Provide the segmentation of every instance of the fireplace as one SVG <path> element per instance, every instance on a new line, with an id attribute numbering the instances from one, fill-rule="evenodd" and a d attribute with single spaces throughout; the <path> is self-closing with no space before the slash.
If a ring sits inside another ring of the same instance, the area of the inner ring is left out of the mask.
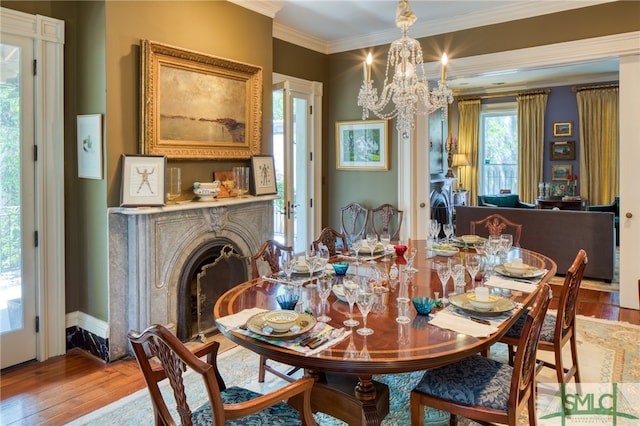
<path id="1" fill-rule="evenodd" d="M 273 230 L 273 201 L 277 196 L 266 196 L 224 199 L 208 203 L 194 202 L 180 205 L 152 208 L 109 208 L 109 360 L 115 360 L 129 354 L 127 332 L 132 329 L 139 331 L 155 323 L 162 323 L 183 339 L 187 339 L 194 334 L 192 325 L 184 324 L 193 308 L 191 300 L 185 301 L 187 290 L 191 285 L 191 276 L 198 273 L 197 269 L 212 262 L 224 245 L 230 244 L 237 253 L 246 259 L 259 248 L 264 240 L 271 238 Z M 245 260 L 243 273 L 247 275 L 249 260 Z"/>

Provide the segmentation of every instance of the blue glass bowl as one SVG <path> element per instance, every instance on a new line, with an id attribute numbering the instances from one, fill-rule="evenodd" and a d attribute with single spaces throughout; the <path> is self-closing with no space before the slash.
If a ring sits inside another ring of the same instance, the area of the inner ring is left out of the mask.
<path id="1" fill-rule="evenodd" d="M 347 262 L 338 262 L 332 264 L 334 270 L 337 275 L 341 276 L 345 275 L 349 267 L 349 263 Z"/>
<path id="2" fill-rule="evenodd" d="M 283 294 L 277 296 L 277 301 L 281 309 L 286 310 L 294 310 L 299 299 L 298 295 L 291 293 Z"/>
<path id="3" fill-rule="evenodd" d="M 430 313 L 436 302 L 436 300 L 432 298 L 428 297 L 413 297 L 412 302 L 416 310 L 419 315 L 427 315 Z"/>

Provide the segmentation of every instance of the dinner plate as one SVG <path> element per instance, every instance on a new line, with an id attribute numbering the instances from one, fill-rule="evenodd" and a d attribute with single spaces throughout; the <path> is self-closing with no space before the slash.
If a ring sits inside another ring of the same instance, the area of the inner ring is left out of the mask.
<path id="1" fill-rule="evenodd" d="M 459 249 L 455 247 L 451 246 L 450 245 L 449 249 L 438 249 L 434 247 L 432 250 L 436 255 L 441 256 L 450 257 L 458 253 Z"/>
<path id="2" fill-rule="evenodd" d="M 269 337 L 283 339 L 291 339 L 299 336 L 311 330 L 316 325 L 316 320 L 313 316 L 306 313 L 298 313 L 298 317 L 296 321 L 296 326 L 292 327 L 289 331 L 283 332 L 277 332 L 273 331 L 269 333 L 265 329 L 267 324 L 265 320 L 265 315 L 273 311 L 265 311 L 252 316 L 247 322 L 247 329 L 257 334 Z"/>
<path id="3" fill-rule="evenodd" d="M 518 278 L 535 278 L 540 277 L 547 272 L 543 269 L 539 269 L 534 267 L 530 267 L 526 270 L 521 273 L 515 273 L 507 270 L 504 265 L 500 264 L 495 266 L 494 270 L 501 275 L 509 277 Z"/>
<path id="4" fill-rule="evenodd" d="M 487 310 L 478 309 L 470 303 L 465 293 L 448 296 L 450 303 L 456 307 L 468 313 L 489 316 L 498 316 L 511 310 L 516 307 L 516 303 L 509 299 L 500 296 L 499 299 L 491 309 Z"/>
<path id="5" fill-rule="evenodd" d="M 304 265 L 296 264 L 296 266 L 294 266 L 293 275 L 304 275 L 309 276 L 309 269 L 306 264 Z M 313 273 L 313 276 L 318 275 L 323 273 L 323 269 L 321 267 L 317 266 Z"/>
<path id="6" fill-rule="evenodd" d="M 465 245 L 469 246 L 473 246 L 477 243 L 481 242 L 486 241 L 486 238 L 475 235 L 465 235 L 461 236 L 453 237 L 452 240 L 455 243 L 463 246 Z M 463 238 L 467 239 L 471 239 L 474 241 L 465 242 Z"/>

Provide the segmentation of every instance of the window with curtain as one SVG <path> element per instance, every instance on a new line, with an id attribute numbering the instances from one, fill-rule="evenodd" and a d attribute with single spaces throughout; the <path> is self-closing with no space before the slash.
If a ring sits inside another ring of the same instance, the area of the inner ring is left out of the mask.
<path id="1" fill-rule="evenodd" d="M 515 101 L 506 103 L 484 104 L 481 108 L 480 118 L 479 147 L 479 195 L 498 194 L 502 190 L 509 190 L 513 193 L 517 193 L 518 183 L 518 144 L 517 121 L 517 105 Z"/>

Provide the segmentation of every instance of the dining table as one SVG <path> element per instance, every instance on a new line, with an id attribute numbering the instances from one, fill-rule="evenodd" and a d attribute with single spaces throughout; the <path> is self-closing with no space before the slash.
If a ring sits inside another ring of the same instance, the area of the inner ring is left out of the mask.
<path id="1" fill-rule="evenodd" d="M 514 303 L 511 311 L 497 319 L 489 318 L 490 332 L 476 334 L 434 325 L 438 311 L 428 315 L 419 315 L 410 303 L 409 322 L 398 322 L 398 295 L 413 297 L 442 295 L 442 286 L 434 267 L 435 262 L 451 260 L 458 263 L 475 253 L 472 245 L 463 244 L 454 255 L 441 256 L 432 251 L 424 239 L 410 242 L 417 250 L 414 261 L 415 272 L 406 272 L 406 256 L 385 255 L 375 257 L 375 264 L 367 262 L 366 256 L 360 256 L 357 263 L 352 255 L 338 255 L 330 260 L 351 262 L 346 276 L 333 278 L 336 283 L 355 277 L 370 275 L 373 268 L 387 272 L 398 269 L 398 278 L 388 278 L 388 290 L 367 316 L 367 326 L 373 330 L 373 334 L 363 336 L 356 332 L 364 323 L 357 306 L 353 306 L 353 317 L 360 322 L 359 326 L 344 329 L 343 323 L 350 315 L 349 304 L 331 293 L 323 310 L 331 319 L 325 324 L 344 333 L 332 343 L 313 351 L 303 352 L 291 349 L 290 345 L 277 343 L 248 332 L 244 323 L 234 325 L 224 319 L 261 310 L 279 310 L 276 298 L 290 287 L 286 278 L 256 277 L 229 290 L 218 299 L 214 307 L 214 313 L 219 331 L 233 342 L 269 359 L 302 369 L 316 380 L 312 394 L 312 409 L 340 419 L 350 425 L 379 425 L 389 410 L 389 387 L 373 379 L 375 375 L 393 374 L 425 370 L 448 364 L 477 353 L 485 352 L 502 337 L 518 318 L 520 313 L 532 303 L 537 283 L 549 281 L 556 273 L 556 263 L 545 255 L 515 246 L 508 251 L 507 259 L 521 259 L 523 263 L 541 271 L 534 281 L 507 277 L 497 277 L 491 291 Z M 299 308 L 316 315 L 320 301 L 315 286 L 301 287 L 303 306 Z M 483 285 L 465 273 L 466 292 Z M 453 312 L 461 324 L 470 319 Z M 446 288 L 450 294 L 455 289 L 450 279 Z"/>

